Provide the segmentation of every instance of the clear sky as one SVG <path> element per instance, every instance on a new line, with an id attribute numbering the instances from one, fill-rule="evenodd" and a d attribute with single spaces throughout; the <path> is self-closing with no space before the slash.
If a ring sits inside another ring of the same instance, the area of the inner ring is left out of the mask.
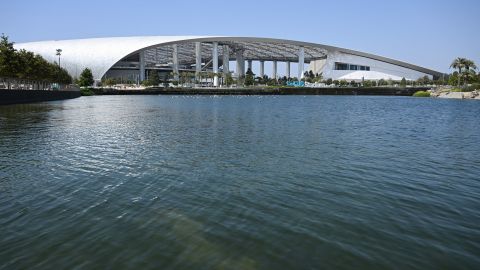
<path id="1" fill-rule="evenodd" d="M 480 0 L 405 0 L 401 1 L 373 0 L 317 0 L 235 1 L 195 0 L 132 0 L 128 1 L 116 0 L 81 0 L 77 1 L 43 0 L 17 0 L 0 2 L 0 31 L 8 35 L 12 41 L 21 42 L 45 40 L 116 36 L 155 35 L 220 35 L 269 37 L 299 40 L 344 47 L 380 55 L 408 62 L 447 73 L 450 62 L 456 57 L 464 57 L 474 60 L 480 67 Z"/>

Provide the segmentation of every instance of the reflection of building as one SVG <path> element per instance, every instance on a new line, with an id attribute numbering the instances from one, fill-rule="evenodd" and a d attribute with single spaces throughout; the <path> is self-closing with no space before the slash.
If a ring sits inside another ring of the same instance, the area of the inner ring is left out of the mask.
<path id="1" fill-rule="evenodd" d="M 161 76 L 169 76 L 177 77 L 184 71 L 191 71 L 199 74 L 206 72 L 217 74 L 221 72 L 233 72 L 236 76 L 245 74 L 246 68 L 252 68 L 252 61 L 259 61 L 258 70 L 253 70 L 259 76 L 263 76 L 265 72 L 265 62 L 271 62 L 272 67 L 270 77 L 279 77 L 278 62 L 285 62 L 285 72 L 280 76 L 302 77 L 305 70 L 311 70 L 315 73 L 323 73 L 324 78 L 352 80 L 373 80 L 386 79 L 399 80 L 403 78 L 414 80 L 426 76 L 430 78 L 441 76 L 441 73 L 403 62 L 371 54 L 325 45 L 297 41 L 266 38 L 242 37 L 164 36 L 148 36 L 146 37 L 121 37 L 35 42 L 15 44 L 16 49 L 25 49 L 39 54 L 51 62 L 55 61 L 55 53 L 58 48 L 62 48 L 62 67 L 66 68 L 73 77 L 78 77 L 82 70 L 87 67 L 91 69 L 96 81 L 108 77 L 112 77 L 137 82 L 142 81 L 152 72 L 156 71 Z M 295 73 L 291 72 L 292 62 L 297 67 Z M 216 75 L 214 81 L 218 86 L 218 80 Z M 305 69 L 305 63 L 310 65 Z"/>

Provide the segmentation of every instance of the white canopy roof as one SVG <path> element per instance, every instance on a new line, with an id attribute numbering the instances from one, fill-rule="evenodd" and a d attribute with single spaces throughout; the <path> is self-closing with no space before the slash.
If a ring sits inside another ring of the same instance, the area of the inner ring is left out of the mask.
<path id="1" fill-rule="evenodd" d="M 305 62 L 327 56 L 328 52 L 336 51 L 369 58 L 401 66 L 437 76 L 438 72 L 403 62 L 375 55 L 342 48 L 319 44 L 281 39 L 246 37 L 225 37 L 219 36 L 215 37 L 203 36 L 135 36 L 133 37 L 119 37 L 50 41 L 31 42 L 15 44 L 15 49 L 25 49 L 39 54 L 51 62 L 58 61 L 56 54 L 56 49 L 62 49 L 61 58 L 61 64 L 73 77 L 78 77 L 82 70 L 87 67 L 91 69 L 95 79 L 99 79 L 114 65 L 120 60 L 141 50 L 161 47 L 165 48 L 166 45 L 191 43 L 196 41 L 208 43 L 217 42 L 245 50 L 245 60 L 259 60 L 296 61 L 296 54 L 300 46 L 305 48 Z M 193 60 L 196 51 L 185 45 L 183 53 L 190 52 Z M 183 59 L 190 59 L 189 55 Z"/>

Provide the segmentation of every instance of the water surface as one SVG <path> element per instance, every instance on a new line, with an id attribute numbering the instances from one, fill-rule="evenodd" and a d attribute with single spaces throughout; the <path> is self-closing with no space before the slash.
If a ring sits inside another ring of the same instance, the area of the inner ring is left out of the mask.
<path id="1" fill-rule="evenodd" d="M 480 102 L 396 97 L 302 96 L 98 96 L 62 101 L 0 107 L 0 269 L 475 269 L 480 263 Z"/>

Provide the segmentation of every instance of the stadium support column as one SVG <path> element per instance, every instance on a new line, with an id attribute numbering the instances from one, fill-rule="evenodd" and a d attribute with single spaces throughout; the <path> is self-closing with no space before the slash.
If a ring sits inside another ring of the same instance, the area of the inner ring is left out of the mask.
<path id="1" fill-rule="evenodd" d="M 287 61 L 286 64 L 286 74 L 287 78 L 290 78 L 290 63 L 291 65 L 290 61 Z"/>
<path id="2" fill-rule="evenodd" d="M 173 69 L 174 79 L 175 81 L 179 81 L 179 71 L 178 54 L 178 48 L 177 44 L 173 44 L 172 46 L 173 50 L 173 56 L 172 54 L 173 64 Z"/>
<path id="3" fill-rule="evenodd" d="M 277 61 L 273 61 L 272 74 L 272 78 L 275 80 L 277 80 Z"/>
<path id="4" fill-rule="evenodd" d="M 201 66 L 202 62 L 201 53 L 201 43 L 199 42 L 195 42 L 195 48 L 196 64 L 195 68 L 196 72 L 195 76 L 198 83 L 199 79 L 200 81 Z"/>
<path id="5" fill-rule="evenodd" d="M 265 74 L 264 73 L 264 67 L 265 61 L 261 60 L 260 63 L 260 77 L 261 77 L 263 78 Z"/>
<path id="6" fill-rule="evenodd" d="M 218 42 L 213 42 L 213 49 L 212 55 L 213 59 L 213 64 L 214 82 L 214 86 L 217 87 L 219 86 L 218 69 Z"/>
<path id="7" fill-rule="evenodd" d="M 243 52 L 241 51 L 237 51 L 236 54 L 236 71 L 238 78 L 240 78 L 244 77 L 245 73 L 245 61 L 243 56 Z"/>
<path id="8" fill-rule="evenodd" d="M 226 75 L 230 72 L 229 69 L 229 49 L 228 45 L 224 45 L 223 48 L 223 68 L 224 78 L 226 78 Z"/>
<path id="9" fill-rule="evenodd" d="M 140 83 L 145 80 L 145 54 L 143 50 L 139 52 L 139 83 Z"/>
<path id="10" fill-rule="evenodd" d="M 252 68 L 252 60 L 248 60 L 247 62 L 248 64 L 247 68 L 248 66 L 247 71 L 249 68 L 252 72 L 253 71 Z"/>
<path id="11" fill-rule="evenodd" d="M 304 47 L 300 47 L 298 53 L 298 80 L 300 81 L 303 76 L 304 70 Z"/>

